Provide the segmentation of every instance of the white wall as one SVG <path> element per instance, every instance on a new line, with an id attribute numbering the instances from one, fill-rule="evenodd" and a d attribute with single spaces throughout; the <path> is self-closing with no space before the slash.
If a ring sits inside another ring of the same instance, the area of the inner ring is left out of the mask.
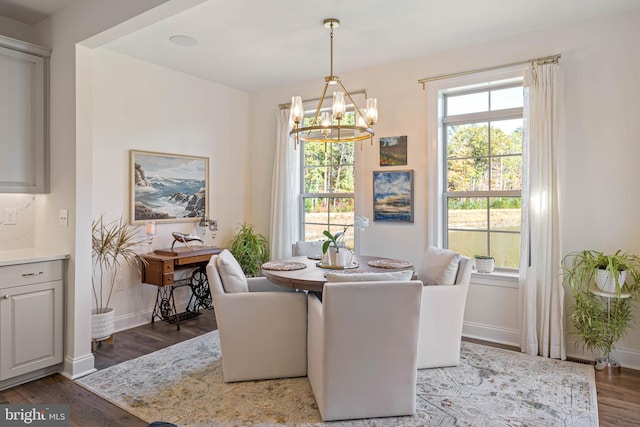
<path id="1" fill-rule="evenodd" d="M 34 27 L 35 43 L 52 48 L 50 67 L 50 193 L 36 199 L 35 246 L 70 254 L 66 284 L 65 359 L 64 375 L 74 378 L 93 370 L 93 358 L 90 347 L 91 267 L 90 233 L 92 196 L 91 189 L 91 107 L 89 89 L 91 78 L 90 52 L 77 46 L 79 42 L 124 22 L 127 29 L 134 29 L 138 14 L 155 7 L 154 11 L 167 10 L 176 5 L 190 8 L 196 0 L 176 0 L 166 3 L 161 0 L 141 0 L 134 2 L 119 0 L 104 2 L 97 0 L 75 0 L 63 9 Z M 69 209 L 69 227 L 59 227 L 57 220 L 59 209 Z M 153 18 L 162 19 L 156 11 Z"/>
<path id="2" fill-rule="evenodd" d="M 640 230 L 637 219 L 640 203 L 636 187 L 640 179 L 640 169 L 637 165 L 640 154 L 640 102 L 640 51 L 636 48 L 640 35 L 640 11 L 624 15 L 439 53 L 415 59 L 348 73 L 337 72 L 349 90 L 366 89 L 370 95 L 378 98 L 380 120 L 376 128 L 376 136 L 408 135 L 408 169 L 415 169 L 415 224 L 373 224 L 362 235 L 360 252 L 411 260 L 417 265 L 427 244 L 426 210 L 427 188 L 427 94 L 416 81 L 431 76 L 510 63 L 551 54 L 562 53 L 561 66 L 565 76 L 566 140 L 567 155 L 564 166 L 567 175 L 563 203 L 564 251 L 595 249 L 606 251 L 625 250 L 640 255 Z M 269 222 L 270 184 L 274 149 L 275 119 L 278 104 L 288 102 L 292 94 L 314 99 L 321 93 L 322 75 L 316 79 L 251 94 L 252 162 L 251 219 L 260 232 L 268 233 Z M 480 333 L 492 340 L 513 342 L 519 330 L 519 312 L 513 312 L 518 300 L 517 289 L 508 286 L 498 287 L 475 284 L 470 291 L 464 332 Z M 380 170 L 378 138 L 373 147 L 364 146 L 357 178 L 357 214 L 372 217 L 372 171 Z M 640 324 L 619 345 L 615 356 L 626 366 L 640 368 Z M 568 336 L 568 355 L 587 357 L 572 345 L 573 338 Z"/>
<path id="3" fill-rule="evenodd" d="M 210 216 L 219 219 L 220 228 L 216 240 L 217 246 L 223 246 L 231 237 L 237 222 L 243 218 L 247 209 L 241 196 L 247 193 L 249 184 L 246 157 L 248 153 L 248 111 L 249 97 L 247 93 L 138 60 L 112 51 L 100 48 L 93 51 L 93 153 L 92 170 L 93 218 L 104 213 L 106 219 L 129 218 L 130 204 L 130 150 L 139 150 L 208 157 L 210 161 L 210 193 L 209 208 Z M 111 306 L 116 309 L 116 329 L 122 329 L 149 322 L 156 294 L 156 286 L 140 284 L 140 275 L 135 271 L 122 271 L 123 289 L 113 293 Z M 153 248 L 169 247 L 173 241 L 171 231 L 194 232 L 194 222 L 158 224 Z M 179 290 L 178 299 L 188 298 L 187 288 Z M 144 244 L 140 251 L 146 251 Z"/>
<path id="4" fill-rule="evenodd" d="M 0 16 L 0 35 L 12 38 L 31 43 L 35 43 L 35 36 L 34 31 L 32 26 L 25 24 L 3 16 Z"/>

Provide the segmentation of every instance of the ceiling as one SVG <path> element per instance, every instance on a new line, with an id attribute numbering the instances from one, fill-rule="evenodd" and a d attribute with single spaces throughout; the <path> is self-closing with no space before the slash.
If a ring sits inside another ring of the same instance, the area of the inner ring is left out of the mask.
<path id="1" fill-rule="evenodd" d="M 290 0 L 208 0 L 201 4 L 108 44 L 106 48 L 242 90 L 253 91 L 329 75 L 329 31 L 321 25 L 325 18 L 336 17 L 342 22 L 334 34 L 334 72 L 338 75 L 343 72 L 416 57 L 453 48 L 550 28 L 607 15 L 621 14 L 640 8 L 637 0 L 402 0 L 332 0 L 312 1 Z M 8 4 L 19 4 L 35 13 L 50 14 L 71 0 L 0 0 L 0 15 Z M 180 46 L 168 41 L 172 35 L 186 35 L 198 40 L 194 46 Z"/>

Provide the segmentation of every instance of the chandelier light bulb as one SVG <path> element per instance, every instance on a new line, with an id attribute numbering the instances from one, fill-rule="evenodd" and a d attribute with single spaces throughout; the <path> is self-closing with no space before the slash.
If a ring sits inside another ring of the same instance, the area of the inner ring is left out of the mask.
<path id="1" fill-rule="evenodd" d="M 293 96 L 292 99 L 290 109 L 290 119 L 292 123 L 298 124 L 302 122 L 304 117 L 304 109 L 302 103 L 302 98 L 299 96 Z"/>
<path id="2" fill-rule="evenodd" d="M 367 98 L 366 101 L 366 107 L 365 105 L 366 112 L 362 113 L 366 116 L 367 121 L 370 126 L 374 125 L 377 121 L 378 117 L 377 102 L 377 98 Z"/>
<path id="3" fill-rule="evenodd" d="M 344 93 L 340 91 L 333 93 L 333 102 L 332 109 L 334 117 L 338 120 L 342 119 L 346 112 L 346 106 L 345 102 Z"/>

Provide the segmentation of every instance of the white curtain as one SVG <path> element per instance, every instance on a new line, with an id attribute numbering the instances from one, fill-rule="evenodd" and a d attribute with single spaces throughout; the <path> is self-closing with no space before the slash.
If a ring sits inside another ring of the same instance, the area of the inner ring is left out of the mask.
<path id="1" fill-rule="evenodd" d="M 523 156 L 522 227 L 520 270 L 521 332 L 521 350 L 529 354 L 566 360 L 563 320 L 564 293 L 561 277 L 561 264 L 562 256 L 560 223 L 561 175 L 563 148 L 560 127 L 562 85 L 558 63 L 532 65 L 524 75 L 525 97 Z"/>
<path id="2" fill-rule="evenodd" d="M 292 244 L 299 239 L 299 203 L 298 199 L 300 192 L 299 149 L 294 149 L 293 141 L 289 136 L 289 109 L 281 109 L 277 117 L 277 129 L 276 152 L 272 180 L 272 193 L 270 239 L 270 259 L 278 259 L 290 257 Z"/>

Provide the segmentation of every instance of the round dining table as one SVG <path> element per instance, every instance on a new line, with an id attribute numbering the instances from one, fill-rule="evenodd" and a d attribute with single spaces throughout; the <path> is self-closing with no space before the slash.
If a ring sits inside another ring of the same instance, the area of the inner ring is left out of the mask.
<path id="1" fill-rule="evenodd" d="M 310 258 L 306 256 L 299 256 L 273 261 L 263 264 L 262 273 L 272 283 L 295 289 L 317 292 L 322 292 L 324 283 L 328 282 L 325 275 L 330 272 L 337 273 L 356 273 L 375 272 L 380 273 L 397 271 L 414 270 L 414 266 L 409 262 L 381 257 L 354 255 L 352 264 L 347 268 L 339 268 L 322 265 L 319 260 Z M 385 266 L 381 267 L 372 266 L 368 263 Z"/>

